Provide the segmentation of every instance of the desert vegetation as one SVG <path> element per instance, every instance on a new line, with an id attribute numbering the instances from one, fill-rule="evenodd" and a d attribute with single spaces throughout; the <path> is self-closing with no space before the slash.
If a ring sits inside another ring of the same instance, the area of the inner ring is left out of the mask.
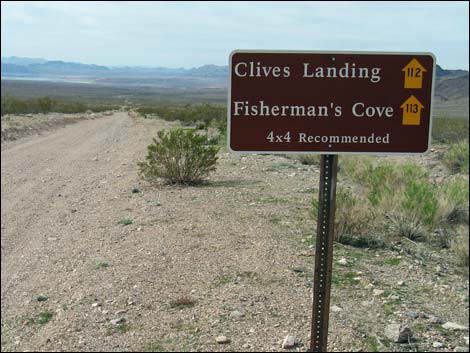
<path id="1" fill-rule="evenodd" d="M 188 129 L 176 128 L 169 131 L 162 130 L 158 132 L 157 138 L 153 138 L 153 143 L 148 146 L 148 153 L 144 162 L 139 162 L 140 173 L 146 179 L 152 182 L 162 179 L 171 184 L 176 184 L 191 185 L 200 184 L 209 173 L 214 170 L 217 160 L 217 153 L 219 149 L 214 143 L 215 142 L 204 135 L 199 135 L 192 129 Z"/>
<path id="2" fill-rule="evenodd" d="M 101 103 L 87 103 L 82 101 L 54 99 L 46 96 L 37 98 L 21 98 L 6 96 L 2 96 L 1 101 L 1 115 L 3 116 L 7 114 L 29 114 L 58 112 L 59 113 L 84 113 L 87 111 L 100 112 L 119 108 L 117 104 Z"/>
<path id="3" fill-rule="evenodd" d="M 226 140 L 227 124 L 227 110 L 225 105 L 211 104 L 206 103 L 204 104 L 188 104 L 182 105 L 166 104 L 147 106 L 141 106 L 137 108 L 137 112 L 144 118 L 159 118 L 168 121 L 177 121 L 184 126 L 192 126 L 197 129 L 206 130 L 206 132 L 211 128 L 218 132 L 218 140 L 221 145 L 225 144 Z"/>

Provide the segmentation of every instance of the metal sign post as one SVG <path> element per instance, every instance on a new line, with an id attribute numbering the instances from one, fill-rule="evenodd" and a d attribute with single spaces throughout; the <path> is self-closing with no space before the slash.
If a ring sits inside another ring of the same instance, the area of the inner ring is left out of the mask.
<path id="1" fill-rule="evenodd" d="M 319 200 L 316 243 L 315 258 L 314 291 L 312 314 L 311 341 L 310 351 L 315 352 L 327 352 L 327 345 L 329 314 L 333 251 L 335 207 L 337 171 L 338 155 L 321 155 L 321 166 Z"/>

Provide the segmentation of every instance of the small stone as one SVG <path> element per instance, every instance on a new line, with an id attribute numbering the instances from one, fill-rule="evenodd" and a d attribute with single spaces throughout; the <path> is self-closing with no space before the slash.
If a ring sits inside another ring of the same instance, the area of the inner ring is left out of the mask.
<path id="1" fill-rule="evenodd" d="M 117 318 L 119 319 L 114 319 L 110 320 L 110 323 L 113 325 L 118 325 L 125 322 L 126 320 L 123 318 Z"/>
<path id="2" fill-rule="evenodd" d="M 388 298 L 395 301 L 400 299 L 401 298 L 397 295 L 392 295 Z"/>
<path id="3" fill-rule="evenodd" d="M 444 345 L 440 342 L 433 342 L 432 346 L 434 347 L 432 348 L 442 348 L 443 346 Z"/>
<path id="4" fill-rule="evenodd" d="M 116 312 L 115 315 L 118 316 L 126 313 L 126 310 L 120 310 Z"/>
<path id="5" fill-rule="evenodd" d="M 100 303 L 96 302 L 92 304 L 92 307 L 97 307 L 100 305 L 98 304 Z"/>
<path id="6" fill-rule="evenodd" d="M 397 282 L 398 287 L 399 286 L 405 286 L 405 281 L 401 281 L 403 280 Z"/>
<path id="7" fill-rule="evenodd" d="M 385 291 L 380 289 L 374 289 L 373 292 L 373 296 L 379 296 L 383 295 Z"/>
<path id="8" fill-rule="evenodd" d="M 93 159 L 93 161 L 98 161 L 98 156 L 95 156 Z"/>
<path id="9" fill-rule="evenodd" d="M 391 341 L 397 343 L 405 343 L 409 342 L 410 338 L 412 337 L 412 333 L 409 327 L 407 326 L 402 326 L 399 324 L 390 324 L 386 326 L 384 333 L 387 338 Z"/>
<path id="10" fill-rule="evenodd" d="M 337 313 L 343 311 L 343 309 L 341 307 L 334 305 L 331 308 L 331 312 Z"/>
<path id="11" fill-rule="evenodd" d="M 429 322 L 432 324 L 442 324 L 443 322 L 443 320 L 433 315 L 429 315 L 428 318 Z"/>
<path id="12" fill-rule="evenodd" d="M 451 322 L 447 322 L 443 324 L 442 327 L 443 328 L 447 330 L 458 331 L 464 331 L 468 330 L 468 327 L 463 326 L 456 323 Z"/>
<path id="13" fill-rule="evenodd" d="M 405 313 L 406 316 L 412 319 L 417 319 L 419 316 L 419 314 L 415 312 L 411 311 L 409 311 Z"/>
<path id="14" fill-rule="evenodd" d="M 233 319 L 236 320 L 241 318 L 245 315 L 241 312 L 236 310 L 234 311 L 232 311 L 229 316 L 231 318 L 229 319 Z"/>
<path id="15" fill-rule="evenodd" d="M 305 273 L 306 271 L 306 269 L 302 267 L 295 267 L 297 268 L 293 268 L 292 271 L 298 273 Z"/>
<path id="16" fill-rule="evenodd" d="M 344 258 L 340 258 L 342 259 L 338 260 L 338 264 L 345 266 L 349 264 L 349 263 L 346 258 L 342 257 Z"/>
<path id="17" fill-rule="evenodd" d="M 288 335 L 284 338 L 284 339 L 281 344 L 281 348 L 286 349 L 290 349 L 294 348 L 296 344 L 296 340 L 294 336 Z"/>
<path id="18" fill-rule="evenodd" d="M 41 302 L 46 301 L 49 299 L 47 296 L 38 296 L 37 299 L 37 301 Z"/>
<path id="19" fill-rule="evenodd" d="M 215 338 L 215 340 L 217 343 L 218 344 L 227 344 L 231 342 L 231 340 L 225 336 L 219 336 Z"/>
<path id="20" fill-rule="evenodd" d="M 465 343 L 468 347 L 469 344 L 469 338 L 467 335 L 465 338 L 464 336 Z"/>

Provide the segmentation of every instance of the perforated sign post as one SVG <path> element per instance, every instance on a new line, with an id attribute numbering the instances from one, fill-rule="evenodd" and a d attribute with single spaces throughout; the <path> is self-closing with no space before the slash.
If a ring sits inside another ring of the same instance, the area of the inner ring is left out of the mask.
<path id="1" fill-rule="evenodd" d="M 422 154 L 430 147 L 431 115 L 435 62 L 433 54 L 425 53 L 337 52 L 264 51 L 236 50 L 230 56 L 230 79 L 228 95 L 228 148 L 235 153 L 283 153 L 321 153 L 321 165 L 314 280 L 314 294 L 312 314 L 311 351 L 326 352 L 327 342 L 333 249 L 336 182 L 338 154 Z"/>

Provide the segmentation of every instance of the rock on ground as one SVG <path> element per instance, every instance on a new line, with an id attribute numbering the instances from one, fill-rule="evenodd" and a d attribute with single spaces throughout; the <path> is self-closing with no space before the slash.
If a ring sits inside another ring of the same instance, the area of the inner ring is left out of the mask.
<path id="1" fill-rule="evenodd" d="M 386 326 L 384 334 L 391 341 L 397 343 L 407 343 L 411 339 L 412 335 L 411 329 L 407 326 L 403 326 L 399 324 L 391 324 Z"/>
<path id="2" fill-rule="evenodd" d="M 282 342 L 281 347 L 281 348 L 285 349 L 289 349 L 294 348 L 296 344 L 296 340 L 294 336 L 288 335 L 287 335 Z"/>
<path id="3" fill-rule="evenodd" d="M 463 326 L 456 323 L 451 322 L 447 322 L 443 324 L 442 327 L 447 330 L 460 331 L 464 331 L 468 330 L 468 327 Z"/>

